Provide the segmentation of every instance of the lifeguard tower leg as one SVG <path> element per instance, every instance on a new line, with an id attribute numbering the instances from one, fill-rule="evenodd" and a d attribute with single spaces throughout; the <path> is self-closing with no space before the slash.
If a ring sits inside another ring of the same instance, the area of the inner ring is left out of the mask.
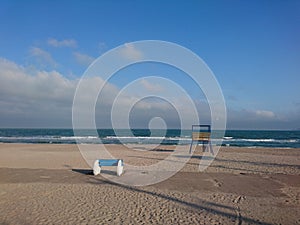
<path id="1" fill-rule="evenodd" d="M 191 155 L 192 151 L 193 140 L 192 140 L 189 151 L 189 155 L 190 153 Z"/>

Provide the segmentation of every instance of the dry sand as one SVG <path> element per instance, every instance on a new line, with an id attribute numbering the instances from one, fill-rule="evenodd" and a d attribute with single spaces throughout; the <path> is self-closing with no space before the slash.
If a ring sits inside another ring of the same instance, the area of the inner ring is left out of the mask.
<path id="1" fill-rule="evenodd" d="M 160 183 L 144 187 L 132 187 L 114 183 L 100 176 L 93 176 L 89 167 L 83 159 L 76 145 L 34 144 L 0 144 L 0 224 L 300 224 L 300 149 L 237 148 L 223 147 L 210 167 L 204 172 L 198 172 L 198 167 L 202 152 L 197 150 L 191 159 L 182 170 L 172 177 Z M 164 159 L 172 152 L 173 146 L 161 146 L 151 151 L 147 151 L 148 146 L 130 146 L 143 151 L 133 151 L 120 145 L 108 145 L 107 147 L 116 158 L 123 158 L 126 163 L 138 165 L 149 165 Z M 110 173 L 113 168 L 102 172 Z"/>

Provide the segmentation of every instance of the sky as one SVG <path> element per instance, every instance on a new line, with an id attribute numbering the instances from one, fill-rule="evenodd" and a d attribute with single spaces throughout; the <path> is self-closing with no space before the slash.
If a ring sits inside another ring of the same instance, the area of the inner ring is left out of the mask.
<path id="1" fill-rule="evenodd" d="M 202 58 L 215 75 L 223 93 L 227 110 L 227 129 L 300 129 L 300 1 L 213 1 L 29 1 L 0 1 L 0 127 L 5 128 L 26 127 L 63 128 L 72 127 L 72 106 L 75 91 L 79 81 L 88 67 L 94 60 L 113 48 L 123 45 L 127 56 L 139 58 L 144 53 L 127 43 L 144 40 L 161 40 L 175 43 L 189 49 Z M 96 120 L 99 128 L 106 128 L 112 125 L 110 121 L 112 103 L 124 87 L 133 81 L 140 82 L 120 97 L 119 101 L 121 105 L 128 105 L 128 99 L 135 99 L 144 90 L 167 92 L 178 105 L 173 105 L 162 99 L 141 99 L 132 109 L 129 123 L 134 127 L 147 127 L 152 118 L 160 117 L 164 119 L 167 126 L 171 128 L 178 126 L 178 109 L 187 111 L 185 116 L 189 117 L 188 107 L 184 105 L 186 94 L 193 100 L 203 121 L 209 122 L 209 113 L 208 101 L 191 80 L 180 71 L 165 65 L 146 63 L 135 67 L 129 67 L 117 73 L 108 83 L 102 99 L 98 99 L 96 110 Z M 147 80 L 142 77 L 155 75 L 164 77 L 170 80 L 169 84 L 156 80 Z M 97 89 L 103 80 L 90 78 L 89 89 Z M 187 92 L 170 91 L 170 81 L 175 82 Z"/>

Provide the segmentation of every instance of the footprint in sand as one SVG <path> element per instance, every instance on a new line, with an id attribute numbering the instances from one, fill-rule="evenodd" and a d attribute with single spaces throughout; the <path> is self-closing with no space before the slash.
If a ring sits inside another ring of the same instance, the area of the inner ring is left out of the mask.
<path id="1" fill-rule="evenodd" d="M 236 197 L 233 201 L 235 203 L 239 203 L 240 201 L 245 199 L 245 197 L 240 195 L 241 196 Z"/>
<path id="2" fill-rule="evenodd" d="M 213 181 L 214 186 L 219 187 L 223 186 L 221 185 L 223 184 L 216 179 L 211 180 Z"/>

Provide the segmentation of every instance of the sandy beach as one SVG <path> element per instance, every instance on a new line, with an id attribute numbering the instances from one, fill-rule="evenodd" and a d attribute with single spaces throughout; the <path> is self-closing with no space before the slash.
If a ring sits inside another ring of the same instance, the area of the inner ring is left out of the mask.
<path id="1" fill-rule="evenodd" d="M 100 175 L 96 176 L 92 175 L 91 169 L 82 157 L 76 145 L 48 144 L 0 144 L 0 224 L 300 224 L 300 149 L 244 148 L 222 147 L 212 164 L 203 172 L 198 171 L 199 160 L 203 154 L 199 148 L 183 169 L 170 178 L 160 183 L 143 187 L 135 187 L 114 183 Z M 142 151 L 136 151 L 128 149 L 121 145 L 108 145 L 107 147 L 114 156 L 124 160 L 126 174 L 126 163 L 137 165 L 150 165 L 167 157 L 172 151 L 175 146 L 161 146 L 148 151 L 145 146 L 133 146 L 137 148 L 146 148 Z M 108 168 L 106 173 L 113 172 L 114 168 Z"/>

